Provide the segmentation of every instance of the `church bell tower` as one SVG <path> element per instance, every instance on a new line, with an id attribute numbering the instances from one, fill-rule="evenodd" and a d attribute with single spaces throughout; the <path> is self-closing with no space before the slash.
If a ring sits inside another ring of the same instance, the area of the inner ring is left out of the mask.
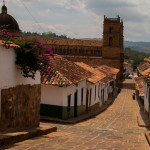
<path id="1" fill-rule="evenodd" d="M 105 15 L 104 18 L 103 37 L 103 47 L 102 54 L 103 58 L 121 59 L 120 58 L 123 52 L 123 38 L 124 40 L 123 33 L 123 21 L 119 19 L 121 18 L 119 16 L 116 18 L 108 18 Z"/>
<path id="2" fill-rule="evenodd" d="M 119 16 L 116 18 L 108 18 L 105 16 L 104 16 L 103 39 L 102 56 L 102 57 L 105 61 L 107 60 L 109 66 L 114 67 L 120 69 L 119 76 L 119 80 L 122 80 L 123 78 L 123 70 L 124 55 L 123 44 L 124 40 L 123 31 L 123 21 L 119 19 L 121 18 Z"/>

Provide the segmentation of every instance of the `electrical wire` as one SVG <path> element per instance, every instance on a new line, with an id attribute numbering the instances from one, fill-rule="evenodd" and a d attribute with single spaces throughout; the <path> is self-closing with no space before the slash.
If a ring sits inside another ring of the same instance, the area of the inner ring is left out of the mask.
<path id="1" fill-rule="evenodd" d="M 24 7 L 29 14 L 37 25 L 38 25 L 42 32 L 44 32 L 43 28 L 42 28 L 37 20 L 32 14 L 28 8 L 22 0 L 17 0 L 19 1 L 20 1 L 20 2 Z"/>

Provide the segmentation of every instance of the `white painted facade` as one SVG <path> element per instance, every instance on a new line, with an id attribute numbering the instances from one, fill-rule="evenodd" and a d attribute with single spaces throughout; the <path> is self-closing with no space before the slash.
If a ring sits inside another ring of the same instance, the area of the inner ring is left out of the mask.
<path id="1" fill-rule="evenodd" d="M 40 72 L 38 71 L 35 76 L 35 80 L 30 78 L 24 78 L 21 73 L 21 71 L 17 65 L 15 64 L 16 56 L 16 55 L 13 48 L 6 49 L 5 47 L 1 46 L 0 47 L 0 92 L 2 88 L 3 89 L 6 89 L 17 86 L 18 85 L 25 85 L 29 84 L 32 85 L 37 84 L 41 84 L 40 79 Z M 0 93 L 0 105 L 1 103 L 1 91 Z M 0 107 L 0 113 L 1 111 L 1 105 Z"/>
<path id="2" fill-rule="evenodd" d="M 77 85 L 73 85 L 65 87 L 61 87 L 57 86 L 49 85 L 42 84 L 41 88 L 41 104 L 66 107 L 68 106 L 68 97 L 70 94 L 71 98 L 71 102 L 70 106 L 74 106 L 74 95 L 77 90 L 78 92 L 77 105 L 80 106 L 81 106 L 81 90 L 83 87 L 83 105 L 86 106 L 90 107 L 95 105 L 99 103 L 99 107 L 100 106 L 108 100 L 108 94 L 112 92 L 113 89 L 111 85 L 110 87 L 110 83 L 103 85 L 100 80 L 98 82 L 94 84 L 85 80 L 81 82 L 80 81 Z M 114 79 L 115 85 L 113 86 L 116 86 L 116 76 L 115 74 Z M 87 89 L 88 91 L 88 102 L 87 99 Z M 104 93 L 104 96 L 101 95 Z"/>
<path id="3" fill-rule="evenodd" d="M 70 94 L 71 96 L 71 106 L 74 106 L 74 94 L 77 90 L 78 92 L 77 105 L 80 106 L 81 106 L 81 90 L 83 87 L 83 105 L 86 105 L 86 80 L 80 82 L 76 85 L 73 85 L 65 87 L 61 87 L 50 85 L 48 85 L 42 84 L 41 89 L 41 104 L 46 104 L 50 105 L 63 106 L 67 107 L 68 105 L 68 99 L 67 99 Z"/>
<path id="4" fill-rule="evenodd" d="M 145 89 L 144 102 L 144 107 L 147 112 L 149 112 L 149 100 L 150 94 L 149 96 L 150 90 L 147 86 L 147 83 L 145 83 Z"/>
<path id="5" fill-rule="evenodd" d="M 16 55 L 13 48 L 6 49 L 5 47 L 0 46 L 0 77 L 1 77 L 0 79 L 1 89 L 6 89 L 12 87 L 14 87 L 18 85 L 22 85 L 22 84 L 24 85 L 29 84 L 33 85 L 36 84 L 40 84 L 40 72 L 38 71 L 35 76 L 35 80 L 30 78 L 24 78 L 21 73 L 21 71 L 17 65 L 15 64 L 16 56 Z"/>
<path id="6" fill-rule="evenodd" d="M 95 104 L 100 103 L 101 106 L 102 102 L 101 104 L 101 97 L 100 99 L 101 95 L 101 89 L 102 85 L 100 81 L 94 84 L 87 82 L 87 88 L 89 92 L 88 97 L 88 107 L 95 105 Z"/>
<path id="7" fill-rule="evenodd" d="M 110 84 L 103 85 L 102 83 L 101 90 L 101 102 L 104 102 L 105 103 L 108 99 L 109 85 Z M 104 100 L 103 97 L 103 89 L 104 91 Z"/>

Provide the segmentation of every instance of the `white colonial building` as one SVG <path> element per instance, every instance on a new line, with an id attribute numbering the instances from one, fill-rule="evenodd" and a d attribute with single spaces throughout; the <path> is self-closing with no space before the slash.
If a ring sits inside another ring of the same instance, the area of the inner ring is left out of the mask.
<path id="1" fill-rule="evenodd" d="M 53 60 L 52 56 L 51 59 L 51 63 L 52 63 L 50 67 L 42 70 L 41 75 L 42 88 L 41 105 L 41 115 L 44 116 L 56 117 L 62 119 L 66 119 L 80 115 L 86 112 L 86 86 L 87 88 L 86 80 L 89 76 L 90 78 L 91 73 L 78 66 L 72 62 L 70 62 L 67 60 L 58 55 L 56 55 Z"/>

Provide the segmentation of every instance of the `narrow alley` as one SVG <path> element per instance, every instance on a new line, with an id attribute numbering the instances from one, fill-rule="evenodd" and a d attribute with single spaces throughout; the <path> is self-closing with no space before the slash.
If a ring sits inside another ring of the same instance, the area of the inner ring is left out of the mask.
<path id="1" fill-rule="evenodd" d="M 105 111 L 95 117 L 85 121 L 78 123 L 74 125 L 70 125 L 52 124 L 58 127 L 58 131 L 50 134 L 35 138 L 11 145 L 10 145 L 1 149 L 20 150 L 109 150 L 107 149 L 114 150 L 148 150 L 149 146 L 146 139 L 144 134 L 147 130 L 146 128 L 138 127 L 137 120 L 138 103 L 132 99 L 132 93 L 135 91 L 128 89 L 122 89 L 112 105 Z M 41 123 L 47 126 L 53 123 Z"/>

